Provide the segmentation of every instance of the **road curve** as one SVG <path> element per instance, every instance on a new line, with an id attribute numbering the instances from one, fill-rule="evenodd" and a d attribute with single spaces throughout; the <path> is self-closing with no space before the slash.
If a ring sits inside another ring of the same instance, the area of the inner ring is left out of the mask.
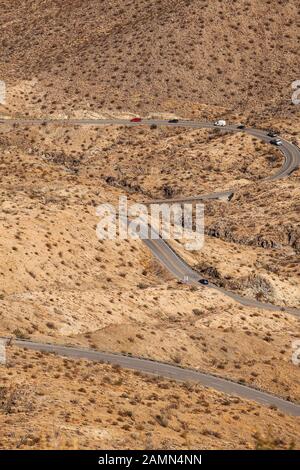
<path id="1" fill-rule="evenodd" d="M 50 344 L 21 340 L 13 340 L 10 344 L 20 347 L 43 352 L 54 353 L 61 356 L 79 359 L 84 359 L 99 362 L 103 362 L 118 365 L 124 368 L 131 369 L 144 373 L 184 382 L 196 382 L 206 387 L 212 388 L 223 393 L 238 396 L 245 399 L 254 401 L 266 406 L 270 406 L 275 407 L 285 413 L 294 416 L 300 416 L 300 405 L 262 391 L 222 378 L 195 370 L 181 367 L 170 364 L 152 360 L 112 353 L 100 352 L 93 350 L 82 348 L 62 346 L 57 344 Z"/>
<path id="2" fill-rule="evenodd" d="M 202 277 L 188 265 L 170 246 L 166 241 L 160 238 L 159 240 L 143 240 L 156 258 L 161 262 L 170 273 L 178 279 L 182 279 L 187 276 L 190 284 L 199 285 L 199 279 Z M 285 140 L 281 139 L 283 144 L 279 148 L 283 154 L 284 158 L 284 164 L 274 175 L 270 175 L 266 180 L 273 181 L 286 177 L 300 166 L 300 149 L 295 145 Z M 208 287 L 212 288 L 231 298 L 235 301 L 246 306 L 275 311 L 284 311 L 298 317 L 300 316 L 300 309 L 289 307 L 284 307 L 258 301 L 210 284 Z M 223 199 L 230 200 L 234 194 L 234 189 L 230 190 L 186 198 L 149 201 L 148 204 L 152 203 L 175 202 L 184 202 L 194 200 Z M 268 136 L 266 131 L 255 129 L 243 129 L 242 131 L 247 133 L 268 143 L 273 139 Z M 234 126 L 223 126 L 221 130 L 236 132 L 241 130 Z M 198 123 L 199 128 L 206 127 L 215 128 L 214 123 Z"/>
<path id="3" fill-rule="evenodd" d="M 205 386 L 210 387 L 222 392 L 235 395 L 270 406 L 274 406 L 286 413 L 296 416 L 300 416 L 300 405 L 293 403 L 259 390 L 208 374 L 197 371 L 155 361 L 127 356 L 77 348 L 18 340 L 14 340 L 13 345 L 41 351 L 52 352 L 65 356 L 105 362 L 136 370 L 145 373 L 153 374 L 181 381 L 195 381 Z M 138 125 L 162 125 L 172 127 L 185 127 L 197 129 L 202 128 L 215 128 L 213 123 L 206 122 L 180 121 L 176 123 L 170 123 L 164 120 L 145 120 L 140 123 L 133 123 L 123 119 L 26 119 L 0 119 L 0 124 L 14 125 L 32 125 L 55 124 L 71 126 L 78 125 L 119 125 L 131 127 Z M 143 241 L 159 261 L 179 280 L 188 275 L 190 284 L 199 285 L 198 281 L 200 277 L 168 244 L 164 239 L 160 238 L 154 240 L 148 239 Z M 281 139 L 283 143 L 279 148 L 282 152 L 284 157 L 284 164 L 277 173 L 268 177 L 267 180 L 276 180 L 287 176 L 300 166 L 300 149 L 293 144 Z M 271 310 L 288 312 L 296 316 L 300 316 L 300 309 L 276 306 L 259 302 L 209 284 L 208 288 L 213 288 L 235 300 L 243 305 Z M 245 132 L 268 143 L 272 140 L 265 131 L 254 129 L 239 129 L 231 124 L 220 129 L 235 132 Z M 229 199 L 234 195 L 234 190 L 227 191 L 178 199 L 177 202 L 189 200 Z M 171 200 L 149 201 L 152 202 L 166 202 Z"/>

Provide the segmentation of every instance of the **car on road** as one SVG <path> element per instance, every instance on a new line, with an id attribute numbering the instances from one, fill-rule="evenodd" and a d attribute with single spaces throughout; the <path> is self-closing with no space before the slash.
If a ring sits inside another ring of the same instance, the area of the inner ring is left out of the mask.
<path id="1" fill-rule="evenodd" d="M 178 123 L 178 119 L 171 119 L 167 121 L 170 123 Z"/>
<path id="2" fill-rule="evenodd" d="M 224 120 L 219 120 L 215 122 L 214 121 L 214 126 L 221 127 L 226 126 L 226 121 Z"/>
<path id="3" fill-rule="evenodd" d="M 198 282 L 203 285 L 208 285 L 209 283 L 210 282 L 206 279 L 199 279 Z"/>
<path id="4" fill-rule="evenodd" d="M 274 131 L 270 131 L 266 134 L 270 137 L 274 137 L 273 138 L 277 136 L 277 133 Z"/>
<path id="5" fill-rule="evenodd" d="M 270 141 L 270 144 L 277 146 L 278 146 L 282 145 L 282 141 L 279 139 L 274 139 Z"/>
<path id="6" fill-rule="evenodd" d="M 245 129 L 245 125 L 243 124 L 241 124 L 236 127 L 239 129 Z"/>
<path id="7" fill-rule="evenodd" d="M 135 117 L 131 119 L 130 122 L 141 122 L 142 120 L 142 119 L 138 117 Z"/>

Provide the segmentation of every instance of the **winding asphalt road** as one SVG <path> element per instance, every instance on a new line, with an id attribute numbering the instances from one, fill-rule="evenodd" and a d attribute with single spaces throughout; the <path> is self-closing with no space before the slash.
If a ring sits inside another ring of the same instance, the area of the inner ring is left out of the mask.
<path id="1" fill-rule="evenodd" d="M 10 344 L 20 347 L 43 352 L 52 353 L 65 357 L 88 360 L 113 364 L 126 368 L 136 370 L 142 373 L 149 374 L 184 382 L 195 382 L 199 383 L 203 386 L 212 388 L 223 393 L 242 397 L 242 398 L 255 401 L 263 405 L 268 406 L 275 407 L 285 413 L 295 416 L 300 416 L 300 405 L 291 402 L 259 390 L 232 381 L 194 370 L 152 360 L 118 354 L 108 353 L 82 348 L 61 346 L 57 344 L 51 344 L 41 343 L 23 340 L 13 340 Z"/>
<path id="2" fill-rule="evenodd" d="M 200 275 L 195 271 L 170 247 L 166 241 L 160 238 L 159 240 L 143 240 L 154 255 L 177 279 L 182 279 L 188 277 L 189 283 L 199 285 Z M 295 145 L 281 138 L 282 145 L 276 148 L 280 149 L 284 157 L 284 165 L 274 174 L 265 179 L 272 182 L 288 176 L 300 166 L 300 149 Z M 242 305 L 275 311 L 284 311 L 296 316 L 300 317 L 300 309 L 288 307 L 277 306 L 269 303 L 265 303 L 249 298 L 210 284 L 206 287 L 212 288 L 231 298 Z M 182 202 L 194 200 L 223 199 L 230 200 L 234 194 L 234 189 L 225 191 L 186 198 L 150 201 L 149 203 L 176 202 Z M 272 139 L 265 131 L 254 129 L 243 129 L 242 132 L 245 132 L 269 144 Z M 200 128 L 207 127 L 216 129 L 213 123 L 196 123 L 192 127 Z M 242 131 L 236 126 L 225 126 L 219 129 L 233 132 Z"/>
<path id="3" fill-rule="evenodd" d="M 222 392 L 235 395 L 267 405 L 276 407 L 286 413 L 296 416 L 300 416 L 300 405 L 291 402 L 253 388 L 205 373 L 160 362 L 134 357 L 95 351 L 86 349 L 19 340 L 13 340 L 12 343 L 17 346 L 40 351 L 51 352 L 64 356 L 100 361 L 119 365 L 123 367 L 180 381 L 194 381 Z M 119 125 L 133 127 L 139 125 L 153 125 L 175 127 L 184 127 L 197 129 L 204 128 L 217 128 L 210 122 L 180 121 L 176 123 L 170 123 L 164 120 L 145 120 L 140 123 L 133 123 L 123 119 L 30 119 L 21 119 L 0 119 L 0 124 L 13 125 L 29 125 L 56 124 L 70 126 L 79 125 L 77 126 Z M 143 240 L 147 246 L 158 260 L 178 279 L 188 276 L 190 284 L 199 284 L 200 275 L 174 252 L 164 239 L 159 238 L 158 240 Z M 300 166 L 300 149 L 293 144 L 281 139 L 283 143 L 279 148 L 282 152 L 284 157 L 284 164 L 278 172 L 266 179 L 272 181 L 288 176 Z M 213 288 L 230 297 L 241 304 L 264 309 L 284 311 L 299 316 L 300 310 L 292 308 L 275 306 L 271 304 L 266 304 L 238 295 L 209 284 L 208 288 Z M 265 131 L 254 129 L 239 129 L 232 124 L 219 129 L 223 131 L 244 132 L 260 139 L 268 143 L 272 140 Z M 229 199 L 234 195 L 234 190 L 227 191 L 178 199 L 176 201 L 219 199 Z M 172 200 L 150 201 L 153 202 L 167 202 Z"/>

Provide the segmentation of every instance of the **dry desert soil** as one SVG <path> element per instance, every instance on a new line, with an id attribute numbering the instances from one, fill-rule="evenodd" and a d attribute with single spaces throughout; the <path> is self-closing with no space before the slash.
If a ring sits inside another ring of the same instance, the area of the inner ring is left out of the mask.
<path id="1" fill-rule="evenodd" d="M 280 151 L 247 134 L 201 129 L 111 125 L 72 126 L 45 122 L 34 125 L 5 123 L 6 118 L 126 118 L 189 119 L 203 121 L 219 118 L 257 128 L 277 130 L 285 139 L 300 145 L 300 106 L 293 105 L 291 83 L 299 78 L 300 7 L 297 1 L 249 0 L 216 1 L 188 0 L 108 1 L 90 0 L 0 0 L 0 80 L 6 81 L 6 102 L 0 105 L 0 250 L 0 335 L 90 348 L 150 358 L 204 371 L 258 388 L 300 404 L 300 367 L 292 362 L 293 343 L 300 339 L 299 318 L 286 312 L 247 307 L 212 289 L 181 285 L 160 265 L 140 240 L 98 240 L 96 207 L 102 203 L 117 204 L 119 196 L 126 195 L 131 203 L 235 189 L 231 201 L 205 201 L 205 242 L 202 251 L 187 252 L 181 242 L 173 241 L 172 246 L 199 274 L 221 287 L 247 297 L 283 307 L 300 308 L 299 262 L 300 246 L 300 169 L 287 178 L 272 182 L 263 179 L 278 171 L 284 160 Z M 111 366 L 31 352 L 8 346 L 6 364 L 0 365 L 0 448 L 52 449 L 63 448 L 219 449 L 300 448 L 299 419 L 264 406 L 193 384 L 145 376 Z"/>

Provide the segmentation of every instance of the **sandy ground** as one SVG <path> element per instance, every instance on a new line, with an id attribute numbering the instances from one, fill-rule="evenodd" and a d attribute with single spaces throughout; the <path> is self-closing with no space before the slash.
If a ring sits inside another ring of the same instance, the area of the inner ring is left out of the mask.
<path id="1" fill-rule="evenodd" d="M 116 204 L 120 195 L 127 195 L 130 201 L 141 202 L 149 199 L 198 194 L 234 188 L 236 193 L 230 202 L 205 202 L 205 244 L 201 252 L 186 252 L 179 242 L 172 242 L 176 250 L 207 279 L 249 297 L 284 306 L 300 307 L 299 272 L 300 231 L 299 226 L 299 169 L 287 179 L 267 184 L 262 179 L 277 171 L 283 160 L 279 152 L 248 136 L 213 131 L 113 126 L 80 129 L 54 126 L 0 126 L 0 334 L 68 344 L 75 344 L 173 362 L 231 378 L 300 402 L 299 368 L 291 362 L 293 341 L 300 337 L 298 320 L 290 315 L 242 307 L 224 296 L 200 287 L 196 289 L 177 284 L 158 264 L 140 241 L 99 241 L 96 236 L 96 205 L 105 202 Z M 209 119 L 221 118 L 261 128 L 278 130 L 284 137 L 300 145 L 299 107 L 291 105 L 291 82 L 297 78 L 298 8 L 295 2 L 273 4 L 241 0 L 233 5 L 218 2 L 153 0 L 145 2 L 105 2 L 74 0 L 21 2 L 4 0 L 1 5 L 0 77 L 7 85 L 7 102 L 0 106 L 0 117 L 129 117 Z M 3 432 L 1 447 L 74 448 L 131 448 L 140 436 L 140 448 L 249 448 L 298 446 L 299 423 L 276 412 L 194 387 L 141 377 L 105 366 L 79 363 L 12 350 L 9 367 L 0 369 L 3 376 L 0 416 Z M 132 401 L 138 410 L 126 410 Z"/>
<path id="2" fill-rule="evenodd" d="M 299 448 L 300 442 L 298 419 L 285 416 L 279 412 L 236 397 L 229 397 L 190 383 L 182 384 L 134 373 L 114 367 L 83 361 L 74 361 L 44 354 L 30 352 L 10 347 L 7 366 L 0 366 L 1 385 L 0 392 L 0 417 L 1 429 L 0 448 L 35 449 L 88 449 L 92 448 L 111 449 L 217 449 L 246 449 Z"/>

